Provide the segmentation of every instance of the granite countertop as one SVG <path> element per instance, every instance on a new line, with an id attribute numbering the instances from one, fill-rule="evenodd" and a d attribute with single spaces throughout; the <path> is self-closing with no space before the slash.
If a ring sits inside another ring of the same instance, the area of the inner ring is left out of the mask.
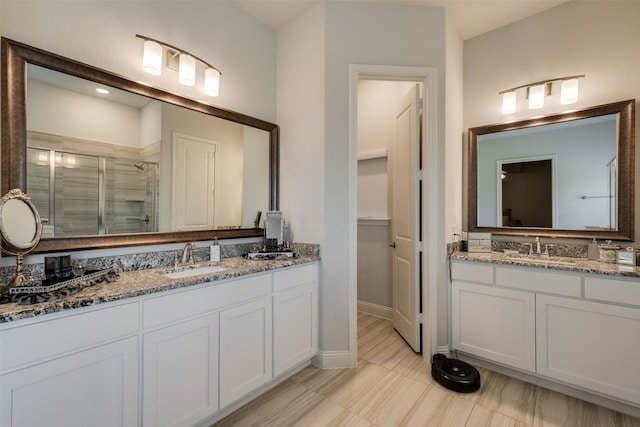
<path id="1" fill-rule="evenodd" d="M 224 258 L 217 264 L 226 270 L 213 273 L 174 279 L 162 276 L 166 273 L 172 271 L 172 267 L 165 267 L 125 272 L 118 273 L 117 280 L 108 283 L 87 287 L 68 297 L 48 302 L 26 305 L 19 305 L 15 303 L 0 304 L 0 323 L 4 323 L 51 313 L 125 299 L 209 282 L 213 282 L 282 268 L 320 260 L 319 256 L 313 255 L 304 255 L 294 258 L 279 260 L 248 260 L 241 257 Z M 198 263 L 198 266 L 212 265 L 210 262 Z"/>
<path id="2" fill-rule="evenodd" d="M 561 257 L 535 257 L 524 254 L 516 255 L 508 255 L 502 252 L 480 253 L 475 253 L 461 252 L 457 250 L 451 254 L 451 259 L 481 262 L 505 265 L 509 265 L 547 269 L 552 270 L 569 271 L 581 273 L 587 273 L 620 276 L 635 278 L 640 278 L 640 268 L 635 266 L 601 262 L 597 260 L 590 260 L 583 258 Z"/>

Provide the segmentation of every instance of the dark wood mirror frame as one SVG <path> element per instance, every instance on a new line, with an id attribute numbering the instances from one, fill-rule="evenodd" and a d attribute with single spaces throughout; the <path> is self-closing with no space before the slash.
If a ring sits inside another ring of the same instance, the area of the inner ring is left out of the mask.
<path id="1" fill-rule="evenodd" d="M 2 195 L 15 187 L 26 192 L 26 152 L 27 140 L 26 117 L 26 67 L 28 63 L 107 85 L 190 109 L 199 112 L 235 122 L 269 132 L 270 195 L 269 206 L 270 210 L 279 210 L 279 127 L 275 124 L 236 112 L 211 106 L 126 79 L 101 69 L 2 37 L 2 49 L 1 57 L 2 125 Z M 178 232 L 159 232 L 131 234 L 100 235 L 42 239 L 33 252 L 49 252 L 161 244 L 191 241 L 263 236 L 263 230 L 258 228 Z"/>
<path id="2" fill-rule="evenodd" d="M 483 126 L 470 128 L 468 134 L 468 197 L 467 201 L 468 231 L 490 232 L 496 235 L 529 236 L 543 236 L 563 238 L 593 238 L 626 241 L 634 241 L 634 221 L 635 209 L 634 205 L 635 151 L 635 100 L 627 100 L 576 111 L 509 123 Z M 478 226 L 477 222 L 478 218 L 477 182 L 478 170 L 477 158 L 478 154 L 478 136 L 487 134 L 593 117 L 600 116 L 619 113 L 617 150 L 618 156 L 618 183 L 617 230 L 585 230 L 513 227 L 490 227 Z"/>

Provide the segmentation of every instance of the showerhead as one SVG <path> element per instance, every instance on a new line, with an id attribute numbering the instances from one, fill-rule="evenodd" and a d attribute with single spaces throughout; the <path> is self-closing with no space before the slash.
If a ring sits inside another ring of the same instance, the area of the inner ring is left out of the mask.
<path id="1" fill-rule="evenodd" d="M 134 166 L 135 167 L 140 170 L 143 171 L 144 171 L 144 167 L 145 163 L 141 162 L 139 163 L 135 163 Z"/>

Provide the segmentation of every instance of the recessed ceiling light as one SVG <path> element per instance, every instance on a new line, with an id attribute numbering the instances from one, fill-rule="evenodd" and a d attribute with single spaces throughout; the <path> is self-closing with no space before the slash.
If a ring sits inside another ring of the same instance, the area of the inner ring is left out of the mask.
<path id="1" fill-rule="evenodd" d="M 97 88 L 95 89 L 98 93 L 103 94 L 109 94 L 110 92 L 109 90 L 102 88 Z"/>

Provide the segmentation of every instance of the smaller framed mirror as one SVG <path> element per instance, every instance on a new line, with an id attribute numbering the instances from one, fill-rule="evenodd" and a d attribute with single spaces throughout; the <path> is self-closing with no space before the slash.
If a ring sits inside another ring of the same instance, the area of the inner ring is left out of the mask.
<path id="1" fill-rule="evenodd" d="M 18 189 L 12 189 L 0 199 L 0 233 L 1 237 L 0 248 L 3 253 L 16 257 L 16 276 L 6 285 L 0 286 L 0 293 L 7 292 L 10 288 L 22 285 L 27 282 L 24 270 L 23 261 L 24 256 L 30 252 L 38 245 L 42 232 L 42 223 L 37 210 L 30 197 Z"/>

